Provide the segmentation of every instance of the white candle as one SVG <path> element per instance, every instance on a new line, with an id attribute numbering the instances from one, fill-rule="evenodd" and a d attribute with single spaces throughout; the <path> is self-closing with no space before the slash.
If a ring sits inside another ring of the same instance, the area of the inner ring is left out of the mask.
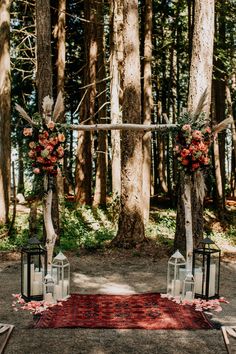
<path id="1" fill-rule="evenodd" d="M 34 275 L 34 265 L 32 262 L 30 265 L 30 277 L 31 291 L 31 295 L 33 295 L 33 289 Z"/>
<path id="2" fill-rule="evenodd" d="M 178 296 L 180 295 L 181 285 L 181 281 L 177 279 L 176 280 L 172 280 L 172 296 Z"/>
<path id="3" fill-rule="evenodd" d="M 195 269 L 195 273 L 194 277 L 195 281 L 195 293 L 200 294 L 202 293 L 202 288 L 203 274 L 201 270 Z"/>
<path id="4" fill-rule="evenodd" d="M 46 293 L 44 299 L 45 301 L 49 303 L 53 303 L 54 302 L 53 298 L 52 293 Z"/>
<path id="5" fill-rule="evenodd" d="M 26 297 L 27 295 L 27 264 L 24 264 L 24 268 L 23 283 L 23 293 Z"/>
<path id="6" fill-rule="evenodd" d="M 187 291 L 185 295 L 185 299 L 188 300 L 192 300 L 193 299 L 193 295 L 192 291 Z"/>
<path id="7" fill-rule="evenodd" d="M 32 295 L 41 295 L 42 293 L 42 287 L 40 282 L 38 281 L 33 281 L 32 286 Z"/>
<path id="8" fill-rule="evenodd" d="M 37 281 L 42 282 L 43 278 L 43 275 L 41 271 L 35 271 L 34 274 L 34 280 Z"/>
<path id="9" fill-rule="evenodd" d="M 64 297 L 68 296 L 69 286 L 69 281 L 68 280 L 64 280 L 64 281 L 63 285 L 64 283 L 63 291 L 63 297 Z"/>
<path id="10" fill-rule="evenodd" d="M 43 291 L 43 273 L 40 271 L 36 271 L 38 272 L 34 272 L 34 281 L 38 281 L 40 284 L 41 289 L 40 290 L 41 294 Z"/>
<path id="11" fill-rule="evenodd" d="M 54 298 L 55 300 L 59 300 L 62 299 L 62 290 L 61 285 L 55 285 L 54 290 Z"/>
<path id="12" fill-rule="evenodd" d="M 216 266 L 215 264 L 211 264 L 210 267 L 210 273 L 209 290 L 209 295 L 208 293 L 209 297 L 210 297 L 215 295 L 215 289 L 216 291 L 215 287 L 216 273 Z"/>

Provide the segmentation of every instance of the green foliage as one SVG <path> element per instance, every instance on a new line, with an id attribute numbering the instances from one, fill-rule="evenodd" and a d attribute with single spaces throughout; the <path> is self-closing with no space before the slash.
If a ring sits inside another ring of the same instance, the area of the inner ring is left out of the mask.
<path id="1" fill-rule="evenodd" d="M 28 215 L 24 213 L 18 213 L 18 214 L 15 221 L 14 227 L 10 236 L 5 237 L 0 239 L 0 250 L 18 250 L 25 244 L 26 244 L 29 237 L 29 230 Z M 0 229 L 0 234 L 2 233 Z M 40 239 L 40 235 L 38 235 L 39 237 Z"/>
<path id="2" fill-rule="evenodd" d="M 66 207 L 64 213 L 62 217 L 62 232 L 60 240 L 60 248 L 66 250 L 78 250 L 78 248 L 93 249 L 101 248 L 105 245 L 107 241 L 111 240 L 115 235 L 115 229 L 108 219 L 108 215 L 103 210 L 99 209 L 93 209 L 86 207 L 80 207 L 74 211 L 71 207 Z"/>
<path id="3" fill-rule="evenodd" d="M 151 211 L 150 220 L 148 224 L 146 229 L 146 233 L 147 237 L 148 237 L 155 240 L 158 244 L 166 246 L 170 249 L 173 245 L 175 230 L 176 220 L 175 211 L 171 209 L 163 210 L 159 209 L 161 210 L 155 211 Z"/>

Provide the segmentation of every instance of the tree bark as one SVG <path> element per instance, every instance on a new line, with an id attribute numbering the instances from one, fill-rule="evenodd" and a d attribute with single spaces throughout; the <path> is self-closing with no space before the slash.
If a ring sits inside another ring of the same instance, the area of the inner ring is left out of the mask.
<path id="1" fill-rule="evenodd" d="M 10 189 L 11 169 L 11 141 L 10 137 L 11 105 L 11 93 L 10 70 L 10 54 L 9 50 L 10 32 L 10 8 L 11 0 L 1 0 L 0 3 L 0 224 L 6 224 L 9 220 Z"/>
<path id="2" fill-rule="evenodd" d="M 66 0 L 59 0 L 58 5 L 58 10 L 57 35 L 57 96 L 61 91 L 63 99 L 63 106 L 64 104 L 64 97 L 65 71 L 66 49 L 66 27 L 65 29 L 66 23 Z M 57 185 L 58 203 L 60 202 L 61 207 L 64 207 L 64 178 L 61 172 L 58 173 L 56 181 Z M 64 109 L 58 120 L 60 122 L 65 122 L 65 116 Z M 65 156 L 62 160 L 63 169 L 66 170 Z M 66 171 L 64 175 L 67 175 Z"/>
<path id="3" fill-rule="evenodd" d="M 203 2 L 200 0 L 196 0 L 195 3 L 193 40 L 189 87 L 188 102 L 188 111 L 194 114 L 204 112 L 207 120 L 209 116 L 211 98 L 212 68 L 213 66 L 213 50 L 214 28 L 214 0 L 207 0 Z M 186 219 L 185 211 L 180 208 L 177 208 L 177 225 L 182 226 L 176 228 L 176 239 L 182 239 L 181 246 L 180 248 L 184 249 L 186 248 L 186 254 L 187 260 L 192 252 L 192 250 L 185 247 L 185 239 L 186 241 L 186 246 L 191 244 L 196 245 L 203 235 L 203 202 L 196 196 L 198 195 L 197 190 L 198 186 L 196 182 L 197 179 L 193 178 L 193 186 L 191 190 L 191 200 L 194 207 L 192 211 L 192 219 L 189 221 L 193 224 L 189 228 L 192 232 L 186 230 L 186 225 L 182 223 L 180 219 L 182 218 Z M 181 178 L 178 195 L 178 203 L 184 207 L 184 204 L 180 202 L 181 196 L 181 191 L 185 190 L 181 184 L 185 182 Z M 192 241 L 193 234 L 195 239 Z M 200 178 L 202 181 L 202 174 Z"/>
<path id="4" fill-rule="evenodd" d="M 37 64 L 36 83 L 38 99 L 38 110 L 43 118 L 43 109 L 42 105 L 44 97 L 48 96 L 52 97 L 52 73 L 51 50 L 51 27 L 50 4 L 50 0 L 36 0 L 36 34 L 37 50 L 36 54 L 37 60 Z M 54 246 L 60 228 L 59 221 L 59 215 L 58 196 L 57 191 L 53 193 L 53 185 L 56 186 L 56 178 L 52 176 L 52 180 L 49 184 L 45 179 L 44 184 L 46 185 L 45 190 L 47 191 L 47 195 L 43 210 L 44 218 L 44 222 L 46 233 L 46 245 L 48 253 L 48 264 L 50 265 L 52 261 Z"/>
<path id="5" fill-rule="evenodd" d="M 123 0 L 111 0 L 111 39 L 110 46 L 111 50 L 110 63 L 110 73 L 111 77 L 110 88 L 111 105 L 110 109 L 111 121 L 112 124 L 118 124 L 122 122 L 120 107 L 120 93 L 122 90 L 122 81 L 120 68 L 120 64 L 123 60 Z M 121 158 L 120 135 L 120 131 L 111 131 L 112 161 L 111 159 L 112 183 L 112 193 L 114 199 L 120 197 L 121 185 Z"/>
<path id="6" fill-rule="evenodd" d="M 126 248 L 134 246 L 145 240 L 142 204 L 142 169 L 136 167 L 142 165 L 142 135 L 133 131 L 122 131 L 121 170 L 121 202 L 118 226 L 118 233 L 113 241 L 113 245 Z M 134 123 L 141 123 L 141 91 L 140 76 L 139 41 L 138 0 L 124 0 L 124 66 L 124 81 L 123 110 L 124 116 L 127 117 L 127 122 Z"/>
<path id="7" fill-rule="evenodd" d="M 143 124 L 151 124 L 151 117 L 153 105 L 152 88 L 152 80 L 151 82 L 152 74 L 151 64 L 152 60 L 152 14 L 153 16 L 152 7 L 152 0 L 145 0 L 145 19 L 144 42 L 144 71 L 143 94 Z M 143 201 L 144 223 L 147 223 L 149 219 L 150 203 L 151 177 L 151 133 L 149 133 L 144 135 L 143 140 Z"/>
<path id="8" fill-rule="evenodd" d="M 232 132 L 232 156 L 231 161 L 232 159 L 231 168 L 231 194 L 232 196 L 236 196 L 236 128 L 234 118 L 231 126 Z M 228 116 L 233 118 L 233 112 L 231 94 L 230 89 L 228 83 L 226 85 L 226 94 L 227 110 L 227 114 Z"/>
<path id="9" fill-rule="evenodd" d="M 98 122 L 101 123 L 106 122 L 107 109 L 106 108 L 106 82 L 102 79 L 104 79 L 106 75 L 105 62 L 105 57 L 104 38 L 103 21 L 104 23 L 103 10 L 104 2 L 102 1 L 97 4 L 97 26 L 98 48 L 97 76 L 99 82 L 101 82 L 97 85 L 98 91 L 98 110 L 99 108 L 98 117 Z M 106 184 L 107 168 L 107 135 L 105 131 L 99 131 L 98 134 L 97 161 L 96 168 L 96 175 L 95 184 L 94 199 L 93 203 L 95 207 L 99 205 L 104 206 L 106 205 L 106 190 L 107 182 Z"/>
<path id="10" fill-rule="evenodd" d="M 81 106 L 80 115 L 82 121 L 91 123 L 91 119 L 95 112 L 96 82 L 96 71 L 97 53 L 96 22 L 96 12 L 95 1 L 90 1 L 86 0 L 84 4 L 85 8 L 85 16 L 88 21 L 84 24 L 85 38 L 85 65 L 83 77 L 85 86 L 89 85 Z M 91 205 L 92 203 L 92 148 L 91 133 L 86 131 L 86 132 L 81 131 L 78 135 L 77 160 L 76 167 L 76 185 L 75 190 L 77 203 Z"/>
<path id="11" fill-rule="evenodd" d="M 52 73 L 51 50 L 51 28 L 50 5 L 50 0 L 37 0 L 35 4 L 36 4 L 36 31 L 37 41 L 36 52 L 37 64 L 36 83 L 38 99 L 38 109 L 41 115 L 43 111 L 42 104 L 44 97 L 48 95 L 52 98 Z"/>

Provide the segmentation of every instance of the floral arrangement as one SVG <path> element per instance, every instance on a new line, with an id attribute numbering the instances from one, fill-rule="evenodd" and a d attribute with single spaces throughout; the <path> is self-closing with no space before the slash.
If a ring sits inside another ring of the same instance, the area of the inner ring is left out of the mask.
<path id="1" fill-rule="evenodd" d="M 56 125 L 55 123 L 62 113 L 64 108 L 63 98 L 61 92 L 60 92 L 57 98 L 53 111 L 52 112 L 53 100 L 48 96 L 44 97 L 42 106 L 43 110 L 42 116 L 36 113 L 32 120 L 23 108 L 16 103 L 16 109 L 19 113 L 29 124 L 23 129 L 23 135 L 27 138 L 29 150 L 28 154 L 29 158 L 33 160 L 32 165 L 34 174 L 38 175 L 42 174 L 51 175 L 57 175 L 60 164 L 60 160 L 64 155 L 64 149 L 65 135 L 63 131 L 59 128 L 59 124 Z"/>
<path id="2" fill-rule="evenodd" d="M 41 174 L 45 173 L 49 175 L 57 175 L 60 164 L 60 160 L 64 155 L 64 149 L 63 144 L 65 141 L 65 136 L 63 132 L 59 131 L 54 122 L 50 121 L 48 124 L 44 124 L 40 127 L 37 126 L 24 128 L 23 135 L 28 138 L 29 142 L 28 144 L 29 148 L 28 156 L 33 160 L 32 166 L 34 174 Z"/>
<path id="3" fill-rule="evenodd" d="M 179 123 L 176 139 L 176 143 L 174 147 L 174 153 L 178 160 L 180 169 L 181 169 L 190 174 L 196 171 L 204 169 L 210 165 L 209 151 L 209 147 L 211 143 L 211 128 L 200 121 L 196 122 L 191 122 L 190 117 L 185 115 L 189 119 L 183 124 Z"/>

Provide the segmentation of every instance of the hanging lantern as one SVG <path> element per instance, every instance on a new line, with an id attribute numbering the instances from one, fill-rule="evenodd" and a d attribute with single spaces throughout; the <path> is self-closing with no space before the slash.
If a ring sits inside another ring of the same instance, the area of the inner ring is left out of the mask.
<path id="1" fill-rule="evenodd" d="M 195 297 L 207 299 L 219 298 L 220 267 L 220 258 L 221 252 L 218 246 L 208 237 L 202 240 L 197 248 L 193 250 L 193 271 L 195 282 Z"/>
<path id="2" fill-rule="evenodd" d="M 167 283 L 167 294 L 171 295 L 172 296 L 180 296 L 183 284 L 183 281 L 185 277 L 186 271 L 186 264 L 185 259 L 178 249 L 170 258 L 168 262 Z"/>
<path id="3" fill-rule="evenodd" d="M 70 284 L 70 265 L 67 258 L 65 256 L 62 252 L 58 252 L 60 253 L 53 259 L 52 266 L 52 273 L 51 273 L 55 283 L 54 290 L 54 300 L 58 300 L 66 298 L 69 294 Z"/>
<path id="4" fill-rule="evenodd" d="M 44 300 L 49 303 L 54 303 L 54 282 L 53 277 L 49 274 L 47 274 L 44 279 Z"/>
<path id="5" fill-rule="evenodd" d="M 34 300 L 39 301 L 43 299 L 43 280 L 45 275 L 47 271 L 47 253 L 45 248 L 41 244 L 37 237 L 33 237 L 29 239 L 29 240 L 27 245 L 21 249 L 21 293 L 22 297 L 25 301 L 29 301 Z"/>
<path id="6" fill-rule="evenodd" d="M 194 284 L 194 278 L 192 274 L 190 273 L 189 272 L 186 276 L 186 277 L 183 282 L 182 299 L 185 300 L 193 300 L 194 298 L 195 291 Z"/>

